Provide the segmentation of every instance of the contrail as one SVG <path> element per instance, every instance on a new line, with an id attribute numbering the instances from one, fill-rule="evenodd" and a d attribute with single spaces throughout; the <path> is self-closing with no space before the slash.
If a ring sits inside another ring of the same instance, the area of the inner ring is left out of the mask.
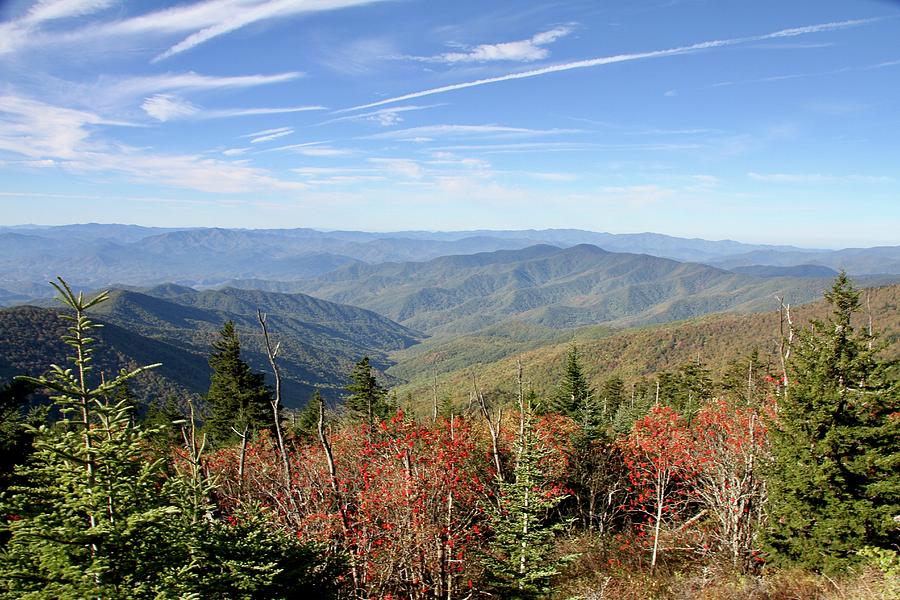
<path id="1" fill-rule="evenodd" d="M 552 73 L 588 68 L 623 62 L 685 54 L 711 49 L 778 38 L 794 37 L 807 34 L 840 29 L 862 25 L 881 20 L 883 17 L 842 21 L 781 30 L 771 33 L 755 36 L 709 41 L 669 49 L 616 55 L 583 60 L 544 67 L 537 69 L 428 89 L 370 103 L 334 111 L 335 114 L 367 109 L 394 103 L 447 92 L 512 80 L 530 78 Z"/>

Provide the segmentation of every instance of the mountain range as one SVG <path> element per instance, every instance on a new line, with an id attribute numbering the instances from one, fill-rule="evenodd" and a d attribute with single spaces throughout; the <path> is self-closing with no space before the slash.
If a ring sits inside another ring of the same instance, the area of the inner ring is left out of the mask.
<path id="1" fill-rule="evenodd" d="M 523 249 L 443 257 L 424 262 L 385 263 L 377 265 L 353 264 L 313 279 L 294 282 L 292 288 L 329 300 L 368 308 L 414 329 L 433 335 L 469 333 L 512 320 L 555 329 L 563 329 L 601 323 L 607 326 L 620 327 L 679 320 L 721 311 L 749 312 L 770 309 L 777 305 L 774 296 L 783 296 L 795 304 L 815 300 L 830 285 L 831 277 L 764 277 L 736 273 L 697 263 L 685 263 L 643 254 L 609 252 L 592 245 L 582 244 L 566 248 L 540 244 Z"/>
<path id="2" fill-rule="evenodd" d="M 552 245 L 562 249 L 587 243 L 609 251 L 649 255 L 681 261 L 697 262 L 724 268 L 758 266 L 792 267 L 805 264 L 846 270 L 851 274 L 900 274 L 900 246 L 833 251 L 673 237 L 654 233 L 615 234 L 569 229 L 525 230 L 481 230 L 450 232 L 405 231 L 382 233 L 347 231 L 320 231 L 308 228 L 255 230 L 204 228 L 152 228 L 129 225 L 84 224 L 53 227 L 35 226 L 0 227 L 0 304 L 14 304 L 46 294 L 46 282 L 61 274 L 77 287 L 98 288 L 118 285 L 147 286 L 169 282 L 202 287 L 220 286 L 231 280 L 272 280 L 289 282 L 313 278 L 359 263 L 425 261 L 444 256 L 522 249 L 536 245 Z"/>

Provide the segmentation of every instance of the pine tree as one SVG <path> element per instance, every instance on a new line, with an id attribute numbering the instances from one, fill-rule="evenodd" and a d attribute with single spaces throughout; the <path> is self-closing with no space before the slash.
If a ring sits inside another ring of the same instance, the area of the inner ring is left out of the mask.
<path id="1" fill-rule="evenodd" d="M 794 344 L 789 370 L 789 387 L 779 401 L 778 414 L 772 427 L 774 460 L 769 485 L 769 519 L 768 546 L 776 562 L 796 564 L 825 571 L 835 571 L 850 563 L 858 550 L 865 546 L 889 548 L 897 542 L 900 524 L 894 520 L 900 511 L 900 384 L 888 371 L 894 365 L 879 358 L 879 347 L 868 332 L 854 329 L 851 319 L 860 308 L 859 295 L 842 272 L 825 298 L 832 307 L 832 315 L 827 321 L 812 321 L 809 331 L 801 332 Z"/>
<path id="2" fill-rule="evenodd" d="M 72 324 L 64 340 L 73 350 L 72 369 L 53 365 L 48 375 L 23 380 L 56 393 L 53 399 L 64 419 L 55 426 L 33 429 L 35 452 L 17 472 L 20 481 L 2 495 L 0 514 L 7 515 L 3 527 L 9 538 L 0 557 L 0 590 L 11 597 L 62 598 L 113 597 L 153 597 L 155 576 L 171 564 L 167 551 L 174 546 L 162 541 L 173 537 L 177 504 L 164 480 L 163 461 L 147 459 L 143 432 L 134 426 L 129 401 L 111 399 L 126 382 L 152 366 L 141 368 L 91 387 L 91 331 L 99 326 L 85 317 L 85 311 L 108 298 L 105 292 L 90 300 L 74 294 L 60 278 L 60 297 L 75 313 L 61 315 Z"/>
<path id="3" fill-rule="evenodd" d="M 27 426 L 37 427 L 46 420 L 46 407 L 35 407 L 29 410 L 27 408 L 30 396 L 34 390 L 34 384 L 21 380 L 14 380 L 0 389 L 0 492 L 7 486 L 14 467 L 25 462 L 32 451 L 32 437 Z"/>
<path id="4" fill-rule="evenodd" d="M 333 598 L 344 566 L 339 562 L 322 558 L 319 548 L 301 543 L 294 535 L 278 530 L 256 510 L 231 515 L 228 522 L 213 519 L 205 499 L 212 487 L 200 467 L 187 475 L 165 463 L 172 453 L 154 454 L 149 438 L 155 431 L 134 420 L 132 403 L 127 399 L 115 399 L 125 383 L 155 364 L 91 385 L 91 331 L 100 326 L 87 319 L 85 311 L 108 298 L 105 292 L 90 300 L 74 294 L 62 279 L 57 291 L 75 314 L 62 316 L 73 324 L 64 340 L 73 350 L 71 369 L 52 365 L 47 376 L 19 379 L 55 392 L 54 403 L 63 419 L 54 425 L 30 428 L 35 450 L 25 465 L 17 467 L 15 483 L 0 496 L 0 530 L 5 542 L 0 550 L 0 598 L 90 598 L 156 599 L 165 598 Z"/>
<path id="5" fill-rule="evenodd" d="M 295 435 L 312 440 L 317 438 L 317 432 L 319 417 L 320 406 L 325 402 L 319 390 L 316 389 L 306 405 L 297 413 L 293 428 Z"/>
<path id="6" fill-rule="evenodd" d="M 345 406 L 351 418 L 367 423 L 371 428 L 376 422 L 391 417 L 391 407 L 387 400 L 387 392 L 377 381 L 372 369 L 368 355 L 356 363 L 351 374 L 351 382 L 346 389 L 350 394 L 345 401 Z"/>
<path id="7" fill-rule="evenodd" d="M 213 352 L 208 360 L 212 370 L 211 381 L 207 399 L 211 412 L 205 428 L 213 446 L 224 446 L 237 442 L 241 433 L 245 430 L 251 435 L 260 429 L 272 425 L 271 410 L 272 392 L 265 384 L 264 374 L 254 373 L 242 358 L 239 338 L 232 322 L 228 320 L 221 330 L 219 339 L 213 343 Z"/>
<path id="8" fill-rule="evenodd" d="M 585 431 L 593 430 L 598 426 L 602 417 L 602 411 L 596 400 L 594 391 L 590 388 L 584 375 L 577 347 L 574 343 L 567 354 L 565 369 L 559 390 L 550 407 L 552 411 L 569 417 L 576 421 Z"/>
<path id="9" fill-rule="evenodd" d="M 619 377 L 611 377 L 604 382 L 599 399 L 599 407 L 602 420 L 604 424 L 612 424 L 619 407 L 627 401 L 624 381 Z"/>
<path id="10" fill-rule="evenodd" d="M 712 398 L 712 378 L 708 369 L 699 362 L 690 362 L 679 367 L 676 371 L 663 373 L 659 377 L 659 396 L 660 402 L 672 407 L 690 422 L 699 410 L 703 403 Z"/>
<path id="11" fill-rule="evenodd" d="M 556 488 L 548 480 L 541 465 L 549 452 L 540 442 L 536 431 L 531 407 L 537 397 L 531 391 L 520 405 L 520 425 L 514 449 L 515 462 L 511 480 L 500 482 L 495 504 L 488 505 L 487 510 L 493 535 L 489 551 L 483 560 L 490 586 L 500 597 L 520 600 L 543 597 L 550 592 L 550 581 L 573 556 L 554 558 L 556 536 L 565 529 L 566 522 L 549 522 L 550 513 L 565 497 L 560 488 Z"/>

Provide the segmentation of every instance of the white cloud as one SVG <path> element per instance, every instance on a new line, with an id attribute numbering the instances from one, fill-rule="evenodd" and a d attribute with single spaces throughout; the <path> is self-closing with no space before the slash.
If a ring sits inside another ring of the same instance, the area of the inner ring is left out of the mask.
<path id="1" fill-rule="evenodd" d="M 681 55 L 707 50 L 770 39 L 791 37 L 863 25 L 881 20 L 874 18 L 843 21 L 782 30 L 762 35 L 702 42 L 690 45 L 661 50 L 615 55 L 565 63 L 493 77 L 443 86 L 419 91 L 343 109 L 335 112 L 340 113 L 368 109 L 422 97 L 507 81 L 530 78 L 560 72 L 578 69 L 591 68 L 617 63 Z"/>
<path id="2" fill-rule="evenodd" d="M 767 173 L 748 172 L 748 177 L 755 180 L 770 183 L 801 184 L 822 184 L 845 183 L 866 183 L 873 184 L 890 183 L 895 181 L 894 177 L 884 176 L 856 175 L 831 175 L 816 173 L 811 174 Z"/>
<path id="3" fill-rule="evenodd" d="M 31 8 L 23 20 L 30 23 L 38 23 L 51 20 L 80 16 L 93 13 L 118 3 L 118 0 L 41 0 Z"/>
<path id="4" fill-rule="evenodd" d="M 222 154 L 226 156 L 236 156 L 241 155 L 252 149 L 248 147 L 240 147 L 238 148 L 233 148 L 227 149 L 222 151 Z"/>
<path id="5" fill-rule="evenodd" d="M 890 60 L 892 61 L 887 61 L 876 64 L 871 66 L 870 68 L 876 69 L 889 67 L 896 66 L 900 65 L 900 60 Z"/>
<path id="6" fill-rule="evenodd" d="M 718 186 L 721 182 L 720 178 L 711 175 L 700 174 L 689 177 L 694 183 L 694 187 L 703 188 L 709 188 Z"/>
<path id="7" fill-rule="evenodd" d="M 267 129 L 239 136 L 237 137 L 244 138 L 255 138 L 272 134 L 284 132 L 290 132 L 294 130 L 289 127 L 280 127 L 276 128 Z"/>
<path id="8" fill-rule="evenodd" d="M 108 120 L 90 112 L 58 107 L 21 97 L 8 95 L 0 97 L 0 150 L 6 150 L 32 158 L 46 158 L 67 159 L 76 157 L 91 133 L 90 127 L 104 125 L 124 125 L 126 124 Z"/>
<path id="9" fill-rule="evenodd" d="M 414 179 L 420 179 L 424 177 L 425 173 L 421 166 L 417 162 L 408 159 L 386 158 L 368 158 L 369 162 L 389 172 L 409 178 Z"/>
<path id="10" fill-rule="evenodd" d="M 238 109 L 229 109 L 207 110 L 202 113 L 201 118 L 228 118 L 235 117 L 281 114 L 326 110 L 326 107 L 315 105 L 308 106 L 282 107 L 240 108 Z"/>
<path id="11" fill-rule="evenodd" d="M 264 170 L 233 161 L 224 161 L 193 155 L 154 154 L 145 150 L 105 142 L 94 135 L 99 127 L 127 124 L 107 120 L 93 113 L 55 106 L 16 96 L 1 96 L 0 101 L 0 150 L 5 150 L 48 165 L 50 160 L 66 170 L 81 172 L 120 173 L 134 179 L 158 185 L 167 185 L 209 192 L 227 193 L 256 192 L 263 190 L 297 190 L 306 188 L 301 182 L 279 180 Z"/>
<path id="12" fill-rule="evenodd" d="M 204 90 L 223 89 L 237 89 L 282 83 L 294 80 L 304 75 L 299 72 L 289 72 L 270 75 L 216 76 L 203 75 L 193 72 L 184 72 L 126 78 L 112 82 L 105 86 L 105 90 L 111 95 L 121 97 L 138 96 L 168 91 Z"/>
<path id="13" fill-rule="evenodd" d="M 119 0 L 40 0 L 34 4 L 24 16 L 16 20 L 0 24 L 0 54 L 13 51 L 28 41 L 30 34 L 38 28 L 44 22 L 86 15 L 102 10 L 116 4 Z"/>
<path id="14" fill-rule="evenodd" d="M 154 58 L 153 63 L 188 50 L 219 36 L 232 32 L 257 22 L 307 13 L 335 10 L 349 7 L 369 4 L 384 0 L 319 0 L 308 2 L 293 0 L 272 0 L 253 4 L 249 3 L 240 10 L 220 12 L 215 22 L 211 23 L 182 40 Z"/>
<path id="15" fill-rule="evenodd" d="M 528 172 L 524 175 L 540 180 L 554 182 L 571 182 L 578 179 L 577 175 L 570 173 L 542 172 Z"/>
<path id="16" fill-rule="evenodd" d="M 442 124 L 409 128 L 374 134 L 366 137 L 373 139 L 385 139 L 418 140 L 423 138 L 429 141 L 436 137 L 475 137 L 498 136 L 534 136 L 553 135 L 571 133 L 577 133 L 581 130 L 557 129 L 544 130 L 493 125 L 456 125 Z"/>
<path id="17" fill-rule="evenodd" d="M 305 106 L 273 108 L 204 109 L 172 94 L 158 94 L 151 97 L 146 98 L 141 107 L 148 115 L 160 121 L 166 121 L 182 119 L 196 119 L 201 120 L 208 119 L 231 118 L 247 116 L 269 115 L 324 110 L 322 106 Z"/>
<path id="18" fill-rule="evenodd" d="M 281 146 L 260 151 L 260 153 L 268 152 L 283 151 L 310 157 L 329 157 L 342 156 L 352 154 L 350 150 L 334 148 L 327 145 L 326 141 L 315 141 L 313 142 L 308 142 Z"/>
<path id="19" fill-rule="evenodd" d="M 294 129 L 290 128 L 286 128 L 283 130 L 256 137 L 250 140 L 250 144 L 256 144 L 271 141 L 294 133 Z"/>
<path id="20" fill-rule="evenodd" d="M 564 142 L 525 142 L 521 143 L 495 144 L 468 144 L 444 146 L 434 149 L 445 151 L 472 151 L 491 154 L 546 152 L 559 152 L 582 151 L 596 148 L 596 144 Z"/>
<path id="21" fill-rule="evenodd" d="M 293 152 L 308 157 L 332 157 L 348 155 L 352 153 L 350 150 L 336 148 L 324 146 L 312 146 L 308 147 L 294 149 Z"/>
<path id="22" fill-rule="evenodd" d="M 490 44 L 482 44 L 471 48 L 467 48 L 465 52 L 450 52 L 428 57 L 408 57 L 419 61 L 451 64 L 460 63 L 498 61 L 531 62 L 549 57 L 549 51 L 544 47 L 569 34 L 572 30 L 572 26 L 561 26 L 537 34 L 528 39 L 502 43 Z"/>
<path id="23" fill-rule="evenodd" d="M 144 100 L 141 107 L 150 117 L 162 122 L 190 117 L 196 115 L 200 109 L 196 106 L 185 100 L 170 94 L 157 94 Z"/>

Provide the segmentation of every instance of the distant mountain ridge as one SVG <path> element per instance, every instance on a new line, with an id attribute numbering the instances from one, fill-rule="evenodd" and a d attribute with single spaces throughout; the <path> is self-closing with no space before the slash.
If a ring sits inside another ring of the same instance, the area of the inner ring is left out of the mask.
<path id="1" fill-rule="evenodd" d="M 373 232 L 345 231 L 323 231 L 307 228 L 281 229 L 157 228 L 129 225 L 80 224 L 55 227 L 33 226 L 0 227 L 0 304 L 9 304 L 46 294 L 46 282 L 61 274 L 79 288 L 102 288 L 114 283 L 144 287 L 169 282 L 202 287 L 218 287 L 236 281 L 241 287 L 256 281 L 294 282 L 323 275 L 353 264 L 424 261 L 444 256 L 465 255 L 502 250 L 518 250 L 536 245 L 549 245 L 564 248 L 586 243 L 609 251 L 649 255 L 681 261 L 698 262 L 728 269 L 753 265 L 774 266 L 815 265 L 847 270 L 851 274 L 900 274 L 900 246 L 866 249 L 814 250 L 785 246 L 750 244 L 729 240 L 687 239 L 655 233 L 614 234 L 573 229 Z"/>
<path id="2" fill-rule="evenodd" d="M 617 327 L 677 320 L 719 311 L 750 311 L 770 308 L 775 294 L 787 296 L 793 303 L 814 300 L 830 284 L 831 278 L 765 278 L 733 273 L 698 263 L 684 263 L 643 254 L 615 253 L 584 244 L 562 249 L 544 244 L 518 250 L 439 258 L 424 262 L 389 263 L 378 265 L 354 264 L 314 279 L 295 282 L 298 289 L 329 300 L 366 307 L 413 328 L 435 335 L 472 332 L 510 320 L 561 329 L 601 323 Z"/>

